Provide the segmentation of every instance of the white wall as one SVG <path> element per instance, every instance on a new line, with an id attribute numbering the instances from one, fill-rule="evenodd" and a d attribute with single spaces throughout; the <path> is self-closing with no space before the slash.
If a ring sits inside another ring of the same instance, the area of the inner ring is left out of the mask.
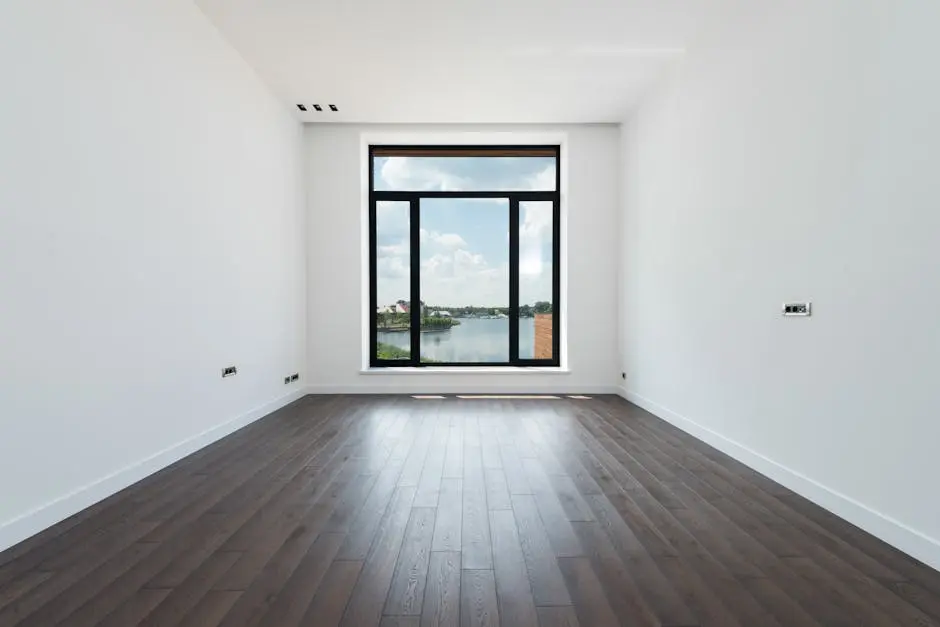
<path id="1" fill-rule="evenodd" d="M 533 127 L 309 125 L 306 131 L 308 202 L 308 332 L 309 344 L 308 369 L 312 392 L 515 391 L 575 391 L 598 392 L 615 390 L 619 374 L 615 333 L 617 325 L 617 243 L 619 155 L 619 129 L 615 126 L 569 126 Z M 361 374 L 363 363 L 363 312 L 368 311 L 367 291 L 363 291 L 361 161 L 361 135 L 432 133 L 434 137 L 470 131 L 478 133 L 567 134 L 567 233 L 567 296 L 568 374 Z"/>
<path id="2" fill-rule="evenodd" d="M 629 397 L 932 565 L 940 568 L 940 499 L 936 498 L 940 403 L 937 362 L 940 352 L 938 269 L 940 265 L 940 185 L 936 156 L 940 150 L 940 76 L 934 68 L 940 49 L 934 30 L 940 19 L 940 3 L 923 0 L 804 0 L 766 4 L 706 32 L 682 63 L 624 126 L 625 191 L 622 350 Z M 814 317 L 787 320 L 779 314 L 782 301 L 812 299 Z"/>
<path id="3" fill-rule="evenodd" d="M 83 2 L 6 0 L 0 28 L 0 326 L 0 550 L 284 402 L 290 389 L 282 383 L 283 375 L 302 369 L 305 355 L 302 130 L 189 0 L 87 0 Z M 222 381 L 219 369 L 234 363 L 239 375 Z"/>

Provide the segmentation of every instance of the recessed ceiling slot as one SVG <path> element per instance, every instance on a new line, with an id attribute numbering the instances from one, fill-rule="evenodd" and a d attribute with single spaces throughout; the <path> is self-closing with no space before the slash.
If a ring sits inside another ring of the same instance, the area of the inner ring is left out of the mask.
<path id="1" fill-rule="evenodd" d="M 334 104 L 330 104 L 329 107 L 332 112 L 336 112 L 338 111 L 338 107 Z"/>
<path id="2" fill-rule="evenodd" d="M 322 107 L 318 104 L 314 104 L 313 106 L 316 111 L 318 112 L 322 112 Z"/>
<path id="3" fill-rule="evenodd" d="M 306 112 L 307 110 L 306 106 L 303 104 L 297 104 L 297 108 L 301 111 Z"/>

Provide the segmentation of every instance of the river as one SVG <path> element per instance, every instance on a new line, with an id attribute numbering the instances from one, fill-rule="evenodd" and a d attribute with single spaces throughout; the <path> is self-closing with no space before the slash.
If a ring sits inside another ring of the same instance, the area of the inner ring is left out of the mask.
<path id="1" fill-rule="evenodd" d="M 454 363 L 477 362 L 506 362 L 509 358 L 509 318 L 483 319 L 461 318 L 459 325 L 443 331 L 425 332 L 421 334 L 421 358 L 442 362 Z M 520 318 L 519 323 L 520 329 L 520 358 L 532 358 L 534 350 L 534 318 Z M 392 345 L 406 350 L 410 348 L 410 332 L 380 332 L 377 337 L 378 342 Z"/>

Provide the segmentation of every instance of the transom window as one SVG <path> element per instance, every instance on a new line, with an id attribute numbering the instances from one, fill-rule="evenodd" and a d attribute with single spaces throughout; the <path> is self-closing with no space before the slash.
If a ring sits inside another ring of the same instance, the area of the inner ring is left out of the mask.
<path id="1" fill-rule="evenodd" d="M 369 151 L 370 289 L 371 298 L 370 365 L 374 367 L 419 366 L 558 366 L 560 362 L 559 312 L 560 284 L 560 197 L 559 146 L 372 146 Z"/>

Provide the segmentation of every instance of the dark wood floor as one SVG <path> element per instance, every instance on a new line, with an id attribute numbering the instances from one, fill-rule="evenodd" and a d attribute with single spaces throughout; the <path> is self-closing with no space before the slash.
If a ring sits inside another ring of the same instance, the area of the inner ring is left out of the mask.
<path id="1" fill-rule="evenodd" d="M 333 397 L 308 397 L 256 423 L 0 555 L 0 626 L 179 625 L 202 627 L 219 625 L 427 627 L 433 625 L 647 626 L 940 625 L 940 575 L 641 410 L 611 396 L 585 400 L 417 400 L 406 397 Z"/>

